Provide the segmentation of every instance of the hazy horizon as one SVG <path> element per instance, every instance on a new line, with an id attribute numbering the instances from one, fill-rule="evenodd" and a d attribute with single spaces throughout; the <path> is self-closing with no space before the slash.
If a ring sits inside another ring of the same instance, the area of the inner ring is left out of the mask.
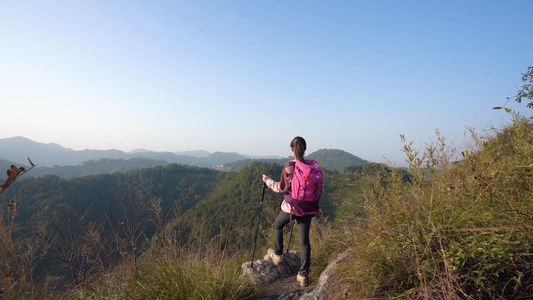
<path id="1" fill-rule="evenodd" d="M 266 155 L 257 155 L 239 152 L 240 151 L 229 151 L 229 152 L 214 150 L 216 151 L 209 151 L 202 149 L 187 150 L 181 151 L 160 151 L 152 150 L 144 148 L 139 148 L 127 151 L 122 149 L 117 148 L 99 149 L 93 148 L 77 149 L 73 149 L 60 144 L 55 142 L 51 142 L 47 143 L 33 140 L 23 136 L 14 136 L 12 137 L 0 138 L 0 140 L 5 139 L 9 139 L 20 138 L 29 140 L 36 143 L 48 145 L 57 145 L 68 150 L 77 151 L 84 151 L 88 150 L 101 151 L 121 151 L 130 154 L 138 152 L 155 152 L 162 153 L 166 152 L 171 153 L 192 153 L 196 152 L 209 154 L 218 153 L 232 153 L 239 154 L 244 156 L 257 157 L 269 157 L 286 158 L 291 156 L 289 155 L 284 156 Z M 323 148 L 310 152 L 306 150 L 307 154 L 311 154 L 319 150 L 331 149 L 333 148 Z M 341 150 L 349 153 L 349 152 L 342 149 L 335 149 L 337 150 Z M 351 154 L 357 156 L 356 154 L 350 153 Z M 202 157 L 201 155 L 196 157 Z"/>

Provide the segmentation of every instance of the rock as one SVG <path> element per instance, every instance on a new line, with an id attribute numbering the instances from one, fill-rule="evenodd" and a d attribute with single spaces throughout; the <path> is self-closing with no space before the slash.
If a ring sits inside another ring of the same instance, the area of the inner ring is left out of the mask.
<path id="1" fill-rule="evenodd" d="M 284 254 L 282 261 L 277 267 L 272 260 L 267 257 L 265 259 L 253 261 L 253 268 L 250 262 L 246 262 L 241 266 L 243 270 L 243 276 L 248 276 L 254 284 L 264 285 L 271 298 L 277 300 L 307 300 L 328 299 L 335 290 L 334 274 L 339 265 L 347 258 L 353 254 L 351 250 L 347 250 L 339 255 L 327 267 L 321 274 L 316 287 L 301 288 L 297 283 L 295 278 L 300 266 L 300 256 L 298 252 L 292 251 Z M 289 279 L 287 277 L 295 277 Z"/>
<path id="2" fill-rule="evenodd" d="M 285 292 L 276 298 L 274 299 L 277 300 L 292 300 L 299 299 L 302 293 L 302 291 L 300 290 L 291 290 L 293 291 L 289 291 Z"/>
<path id="3" fill-rule="evenodd" d="M 241 265 L 243 271 L 243 275 L 250 277 L 251 281 L 257 284 L 269 284 L 279 279 L 294 276 L 296 275 L 300 267 L 300 254 L 296 251 L 290 251 L 283 254 L 282 260 L 278 266 L 275 265 L 272 260 L 267 258 L 260 260 L 253 261 L 253 268 L 251 262 L 246 262 Z"/>
<path id="4" fill-rule="evenodd" d="M 352 254 L 352 251 L 349 249 L 338 255 L 336 259 L 328 265 L 326 269 L 321 273 L 317 287 L 311 291 L 303 295 L 300 299 L 301 300 L 328 299 L 328 295 L 333 284 L 333 276 L 339 264 Z"/>

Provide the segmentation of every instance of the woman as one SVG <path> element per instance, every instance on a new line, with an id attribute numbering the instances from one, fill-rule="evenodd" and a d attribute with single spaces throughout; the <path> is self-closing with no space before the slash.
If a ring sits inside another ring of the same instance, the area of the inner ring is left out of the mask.
<path id="1" fill-rule="evenodd" d="M 288 161 L 283 168 L 280 181 L 278 183 L 263 173 L 263 180 L 272 191 L 279 193 L 284 193 L 284 199 L 281 205 L 281 210 L 275 222 L 275 249 L 268 249 L 268 257 L 272 259 L 277 266 L 283 258 L 283 228 L 292 220 L 296 219 L 298 226 L 301 256 L 301 263 L 297 278 L 300 286 L 304 287 L 308 285 L 308 280 L 310 264 L 311 247 L 309 237 L 310 226 L 312 217 L 317 214 L 313 212 L 304 213 L 292 207 L 293 200 L 291 196 L 291 183 L 294 174 L 296 159 L 307 164 L 314 164 L 319 170 L 317 161 L 303 159 L 306 149 L 306 141 L 301 137 L 297 136 L 291 141 L 290 146 L 294 156 L 295 160 Z"/>

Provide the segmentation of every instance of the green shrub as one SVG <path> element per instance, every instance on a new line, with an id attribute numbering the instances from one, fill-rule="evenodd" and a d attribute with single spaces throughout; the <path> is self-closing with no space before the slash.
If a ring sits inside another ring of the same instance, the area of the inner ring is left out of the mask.
<path id="1" fill-rule="evenodd" d="M 398 297 L 436 299 L 472 299 L 487 298 L 512 299 L 531 294 L 532 274 L 533 208 L 531 204 L 533 199 L 533 164 L 533 126 L 525 119 L 515 115 L 512 125 L 500 132 L 496 136 L 479 138 L 473 133 L 475 144 L 473 148 L 462 152 L 464 158 L 454 163 L 455 151 L 437 131 L 438 140 L 428 145 L 423 153 L 412 148 L 412 144 L 405 144 L 404 150 L 410 163 L 410 180 L 406 181 L 400 171 L 374 178 L 370 188 L 365 191 L 366 217 L 365 223 L 353 228 L 351 244 L 356 254 L 343 271 L 357 289 L 360 297 Z"/>

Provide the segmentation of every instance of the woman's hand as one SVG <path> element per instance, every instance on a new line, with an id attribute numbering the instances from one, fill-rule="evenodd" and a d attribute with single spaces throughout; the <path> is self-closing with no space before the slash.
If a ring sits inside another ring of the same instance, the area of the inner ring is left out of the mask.
<path id="1" fill-rule="evenodd" d="M 266 183 L 268 179 L 270 179 L 267 175 L 263 174 L 262 177 L 263 181 Z"/>

